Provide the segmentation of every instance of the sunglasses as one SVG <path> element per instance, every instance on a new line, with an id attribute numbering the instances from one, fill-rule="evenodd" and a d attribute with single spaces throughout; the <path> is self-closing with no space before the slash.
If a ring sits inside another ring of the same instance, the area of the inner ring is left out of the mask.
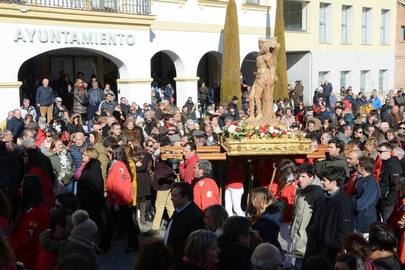
<path id="1" fill-rule="evenodd" d="M 376 151 L 380 154 L 386 152 L 390 152 L 386 150 L 378 150 Z"/>
<path id="2" fill-rule="evenodd" d="M 400 127 L 398 128 L 404 130 L 405 128 L 405 127 Z"/>

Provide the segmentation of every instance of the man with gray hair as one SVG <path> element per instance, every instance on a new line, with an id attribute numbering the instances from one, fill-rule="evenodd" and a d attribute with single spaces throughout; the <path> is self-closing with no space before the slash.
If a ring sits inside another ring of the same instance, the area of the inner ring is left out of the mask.
<path id="1" fill-rule="evenodd" d="M 205 210 L 208 206 L 221 203 L 220 200 L 219 189 L 217 183 L 211 178 L 212 170 L 212 165 L 210 161 L 206 160 L 199 160 L 195 166 L 194 171 L 194 175 L 196 179 L 193 190 L 194 196 L 194 201 L 201 210 Z"/>
<path id="2" fill-rule="evenodd" d="M 262 243 L 257 246 L 253 252 L 251 259 L 252 269 L 255 270 L 281 270 L 283 265 L 282 264 L 282 257 L 279 249 L 273 245 L 269 243 Z"/>

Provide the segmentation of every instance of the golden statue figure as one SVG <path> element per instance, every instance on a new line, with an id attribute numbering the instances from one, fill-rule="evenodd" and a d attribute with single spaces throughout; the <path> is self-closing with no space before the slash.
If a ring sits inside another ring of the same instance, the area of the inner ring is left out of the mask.
<path id="1" fill-rule="evenodd" d="M 273 102 L 274 85 L 277 80 L 276 72 L 277 60 L 277 56 L 280 45 L 277 41 L 277 36 L 270 39 L 259 39 L 259 53 L 256 59 L 256 64 L 257 68 L 256 77 L 249 96 L 250 108 L 250 116 L 248 120 L 249 122 L 262 123 L 272 123 L 274 119 Z M 255 103 L 256 105 L 256 118 L 255 115 Z"/>

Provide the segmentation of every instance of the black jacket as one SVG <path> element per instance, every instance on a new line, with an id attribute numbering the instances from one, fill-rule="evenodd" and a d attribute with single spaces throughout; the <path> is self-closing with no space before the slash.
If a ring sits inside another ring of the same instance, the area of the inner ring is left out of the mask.
<path id="1" fill-rule="evenodd" d="M 247 247 L 243 246 L 238 243 L 230 243 L 224 240 L 221 236 L 218 241 L 219 246 L 221 251 L 219 258 L 219 265 L 221 270 L 252 270 L 250 259 L 251 259 L 252 251 Z"/>
<path id="2" fill-rule="evenodd" d="M 396 187 L 399 182 L 400 177 L 402 172 L 401 165 L 397 157 L 391 157 L 390 159 L 383 161 L 382 165 L 381 176 L 379 184 L 381 192 L 381 204 L 384 206 L 391 206 L 395 205 L 396 195 Z"/>
<path id="3" fill-rule="evenodd" d="M 169 234 L 167 240 L 167 246 L 173 249 L 174 256 L 175 262 L 181 262 L 184 254 L 185 243 L 190 233 L 196 230 L 204 228 L 203 217 L 201 212 L 198 206 L 193 202 L 191 202 L 180 212 L 175 211 L 169 222 L 170 228 Z"/>
<path id="4" fill-rule="evenodd" d="M 325 198 L 318 209 L 314 213 L 312 217 L 314 225 L 308 236 L 308 244 L 305 257 L 308 258 L 311 256 L 321 254 L 326 256 L 332 261 L 334 261 L 337 254 L 341 247 L 343 238 L 354 231 L 354 215 L 352 202 L 345 192 L 343 188 L 340 188 L 336 193 Z"/>
<path id="5" fill-rule="evenodd" d="M 100 210 L 104 204 L 104 184 L 99 160 L 91 159 L 85 166 L 83 170 L 80 178 L 78 181 L 77 191 L 77 195 L 81 208 L 89 212 L 90 215 L 92 215 L 94 211 Z"/>
<path id="6" fill-rule="evenodd" d="M 253 229 L 258 231 L 261 238 L 262 238 L 263 242 L 267 242 L 277 247 L 281 250 L 281 246 L 278 240 L 278 235 L 280 231 L 281 217 L 281 211 L 277 205 L 274 204 L 267 207 L 265 211 L 258 219 L 253 225 Z"/>

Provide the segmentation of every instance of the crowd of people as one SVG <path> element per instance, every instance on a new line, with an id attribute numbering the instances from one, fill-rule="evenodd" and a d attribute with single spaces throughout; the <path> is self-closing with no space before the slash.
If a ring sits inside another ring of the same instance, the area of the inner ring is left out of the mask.
<path id="1" fill-rule="evenodd" d="M 72 98 L 69 104 L 50 87 L 48 78 L 44 78 L 33 100 L 24 99 L 21 108 L 9 112 L 0 139 L 0 269 L 98 269 L 97 256 L 109 255 L 115 234 L 124 234 L 127 245 L 125 252 L 137 252 L 136 270 L 190 269 L 224 270 L 331 269 L 401 269 L 405 261 L 405 158 L 405 94 L 403 90 L 388 92 L 383 105 L 375 90 L 369 98 L 361 93 L 355 96 L 350 86 L 340 101 L 334 96 L 332 84 L 326 81 L 315 91 L 312 108 L 303 104 L 303 84 L 297 80 L 295 87 L 289 86 L 290 97 L 274 103 L 274 110 L 281 124 L 292 130 L 301 130 L 311 141 L 312 150 L 327 149 L 324 157 L 314 158 L 292 156 L 285 159 L 253 158 L 248 162 L 242 158 L 230 158 L 225 162 L 210 161 L 198 158 L 197 147 L 219 145 L 227 126 L 248 118 L 251 113 L 247 104 L 250 88 L 242 85 L 242 107 L 237 96 L 228 104 L 216 104 L 208 95 L 208 87 L 203 83 L 199 102 L 189 98 L 182 107 L 174 106 L 172 95 L 162 95 L 160 101 L 140 106 L 134 101 L 130 102 L 124 97 L 117 98 L 111 88 L 101 89 L 96 77 L 88 83 L 78 77 L 71 90 Z M 182 158 L 166 158 L 162 152 L 164 146 L 177 146 L 183 149 Z M 275 177 L 271 179 L 273 168 L 278 168 Z"/>

